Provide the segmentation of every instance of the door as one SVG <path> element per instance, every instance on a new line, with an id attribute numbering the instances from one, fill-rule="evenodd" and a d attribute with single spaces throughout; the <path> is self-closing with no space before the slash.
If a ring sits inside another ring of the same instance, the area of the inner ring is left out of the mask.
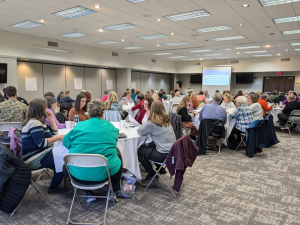
<path id="1" fill-rule="evenodd" d="M 290 90 L 294 90 L 295 77 L 293 76 L 266 76 L 268 77 L 264 77 L 263 88 L 263 92 L 271 92 L 275 91 L 279 92 L 283 92 L 287 93 Z"/>

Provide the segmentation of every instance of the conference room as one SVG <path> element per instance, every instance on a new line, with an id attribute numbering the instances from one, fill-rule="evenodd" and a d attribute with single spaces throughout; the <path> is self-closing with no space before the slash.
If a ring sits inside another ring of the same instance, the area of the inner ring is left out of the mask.
<path id="1" fill-rule="evenodd" d="M 300 195 L 299 187 L 300 135 L 300 0 L 92 0 L 0 0 L 0 224 L 192 224 L 299 224 L 298 206 Z"/>

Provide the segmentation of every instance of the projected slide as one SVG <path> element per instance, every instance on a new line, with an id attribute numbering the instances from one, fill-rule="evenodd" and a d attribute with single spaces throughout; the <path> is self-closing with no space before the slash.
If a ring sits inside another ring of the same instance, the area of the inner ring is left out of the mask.
<path id="1" fill-rule="evenodd" d="M 230 75 L 231 71 L 229 70 L 205 70 L 203 74 L 203 85 L 229 85 Z"/>

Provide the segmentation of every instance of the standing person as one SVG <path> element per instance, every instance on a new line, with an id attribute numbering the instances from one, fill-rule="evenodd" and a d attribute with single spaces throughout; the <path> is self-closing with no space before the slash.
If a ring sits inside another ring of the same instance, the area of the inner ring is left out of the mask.
<path id="1" fill-rule="evenodd" d="M 208 90 L 206 90 L 204 91 L 204 95 L 206 98 L 210 98 L 210 93 L 209 95 Z"/>
<path id="2" fill-rule="evenodd" d="M 89 116 L 87 112 L 87 100 L 85 95 L 81 94 L 79 94 L 76 99 L 75 106 L 71 108 L 71 110 L 69 112 L 69 119 L 70 121 L 74 121 L 74 116 L 77 115 L 78 115 L 79 119 L 79 121 L 84 121 L 89 119 Z"/>
<path id="3" fill-rule="evenodd" d="M 247 98 L 248 104 L 248 105 L 251 111 L 253 116 L 253 120 L 263 120 L 263 111 L 261 106 L 258 102 L 259 97 L 257 96 L 259 95 L 254 94 L 250 94 L 250 96 L 249 94 Z"/>
<path id="4" fill-rule="evenodd" d="M 263 110 L 263 116 L 265 116 L 266 112 L 270 111 L 273 108 L 274 104 L 273 102 L 269 107 L 267 101 L 267 100 L 269 97 L 269 95 L 267 94 L 262 94 L 260 100 L 259 98 L 258 102 L 261 106 Z"/>
<path id="5" fill-rule="evenodd" d="M 59 192 L 64 192 L 68 190 L 65 188 L 60 188 L 59 186 L 64 176 L 62 172 L 56 174 L 56 170 L 53 158 L 52 149 L 54 143 L 59 140 L 63 139 L 64 135 L 57 135 L 57 127 L 53 117 L 53 113 L 48 111 L 47 110 L 47 101 L 42 98 L 38 98 L 31 101 L 29 105 L 28 112 L 27 116 L 23 123 L 22 134 L 22 145 L 23 159 L 24 163 L 28 165 L 31 169 L 35 169 L 50 168 L 54 173 L 51 183 L 48 189 L 48 193 L 51 194 Z M 50 126 L 46 124 L 45 119 L 49 119 Z"/>
<path id="6" fill-rule="evenodd" d="M 106 101 L 108 98 L 108 91 L 106 89 L 104 92 L 104 95 L 102 99 L 100 100 L 102 101 Z"/>
<path id="7" fill-rule="evenodd" d="M 227 93 L 226 92 L 223 96 L 223 101 L 221 105 L 223 107 L 227 110 L 231 108 L 237 109 L 236 108 L 236 107 L 234 103 L 234 101 L 231 95 Z"/>
<path id="8" fill-rule="evenodd" d="M 288 117 L 290 116 L 292 111 L 296 110 L 300 110 L 300 104 L 296 99 L 294 95 L 289 95 L 287 99 L 288 99 L 288 102 L 282 111 L 283 112 L 278 114 L 279 124 L 282 126 L 280 127 L 284 127 L 287 121 L 288 121 Z"/>
<path id="9" fill-rule="evenodd" d="M 61 103 L 63 107 L 72 107 L 72 103 L 76 101 L 74 100 L 69 96 L 70 94 L 70 90 L 66 89 L 63 94 L 60 95 L 60 103 Z"/>
<path id="10" fill-rule="evenodd" d="M 240 96 L 243 96 L 243 94 L 242 90 L 239 90 L 236 95 L 235 95 L 233 99 L 235 99 Z"/>
<path id="11" fill-rule="evenodd" d="M 154 101 L 151 106 L 151 110 L 146 122 L 142 126 L 138 128 L 137 133 L 142 136 L 150 135 L 152 142 L 147 145 L 145 144 L 141 145 L 138 150 L 138 157 L 139 161 L 148 173 L 145 179 L 141 180 L 142 184 L 148 184 L 156 174 L 149 160 L 162 163 L 164 162 L 171 148 L 176 141 L 176 138 L 172 127 L 170 121 L 170 117 L 167 116 L 163 104 L 159 101 Z M 157 182 L 159 177 L 155 177 L 153 182 Z M 161 173 L 165 173 L 165 171 L 160 171 Z M 159 165 L 156 166 L 159 168 Z"/>
<path id="12" fill-rule="evenodd" d="M 134 102 L 135 100 L 135 99 L 137 95 L 135 92 L 135 90 L 133 87 L 131 90 L 131 98 Z"/>
<path id="13" fill-rule="evenodd" d="M 203 91 L 200 91 L 198 96 L 197 97 L 198 101 L 200 101 L 206 103 L 206 97 L 202 94 L 204 94 Z"/>
<path id="14" fill-rule="evenodd" d="M 134 103 L 132 99 L 131 100 L 131 95 L 129 91 L 126 91 L 123 95 L 121 99 L 122 106 L 123 105 L 125 105 L 126 103 L 126 105 L 130 103 Z"/>
<path id="15" fill-rule="evenodd" d="M 175 85 L 174 90 L 175 94 L 177 91 L 180 92 L 181 92 L 181 88 L 180 88 L 178 83 L 176 83 L 176 87 Z"/>

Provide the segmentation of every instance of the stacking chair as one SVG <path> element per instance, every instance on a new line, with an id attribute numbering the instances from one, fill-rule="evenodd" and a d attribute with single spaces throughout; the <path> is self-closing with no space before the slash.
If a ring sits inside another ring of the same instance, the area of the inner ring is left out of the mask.
<path id="1" fill-rule="evenodd" d="M 219 141 L 219 156 L 221 151 L 223 141 L 222 134 L 222 133 L 220 134 L 211 132 L 212 137 L 216 140 Z M 221 122 L 216 126 L 221 126 L 223 129 L 224 125 L 222 122 Z"/>
<path id="2" fill-rule="evenodd" d="M 204 107 L 205 103 L 201 102 L 203 103 L 199 103 L 201 104 L 197 107 L 197 110 L 202 109 Z"/>
<path id="3" fill-rule="evenodd" d="M 147 191 L 148 188 L 153 181 L 154 178 L 158 175 L 161 179 L 164 182 L 171 192 L 173 196 L 173 197 L 177 197 L 176 196 L 173 190 L 168 184 L 162 177 L 159 172 L 162 168 L 166 169 L 166 163 L 165 165 L 166 160 L 165 159 L 163 163 L 156 162 L 149 160 L 151 163 L 153 168 L 156 173 L 155 175 L 144 190 L 145 191 Z M 155 164 L 161 165 L 160 166 L 158 170 L 156 170 L 156 168 Z"/>
<path id="4" fill-rule="evenodd" d="M 107 159 L 103 156 L 98 154 L 67 154 L 64 158 L 64 162 L 73 187 L 74 189 L 74 193 L 73 197 L 68 216 L 68 219 L 66 224 L 105 224 L 106 222 L 106 217 L 108 206 L 109 198 L 111 192 L 111 196 L 115 196 L 113 194 L 113 190 L 111 180 Z M 75 198 L 76 197 L 77 199 L 79 204 L 81 204 L 79 198 L 80 197 L 90 197 L 86 195 L 77 195 L 77 191 L 78 189 L 87 190 L 94 190 L 99 189 L 105 186 L 107 184 L 109 184 L 109 189 L 107 195 L 108 196 L 94 196 L 92 197 L 99 198 L 106 198 L 106 205 L 105 209 L 104 218 L 102 222 L 100 223 L 78 223 L 72 222 L 71 218 L 71 214 Z M 108 181 L 99 184 L 91 185 L 85 185 L 78 183 L 73 180 L 68 167 L 69 165 L 79 167 L 91 168 L 100 167 L 106 167 L 108 175 Z M 115 204 L 114 201 L 114 197 L 112 197 L 113 201 L 113 205 Z"/>
<path id="5" fill-rule="evenodd" d="M 243 145 L 245 148 L 246 146 L 245 141 L 244 140 L 246 136 L 246 133 L 241 133 L 236 135 L 240 135 L 241 139 L 241 140 L 237 147 L 236 151 L 238 151 L 239 147 L 241 147 Z"/>
<path id="6" fill-rule="evenodd" d="M 191 128 L 186 128 L 184 125 L 184 123 L 182 123 L 182 136 L 186 135 L 186 134 L 190 135 L 191 133 Z"/>
<path id="7" fill-rule="evenodd" d="M 175 113 L 177 113 L 177 109 L 179 105 L 180 104 L 172 104 L 172 105 L 171 109 L 170 114 Z"/>
<path id="8" fill-rule="evenodd" d="M 289 135 L 291 135 L 289 123 L 293 123 L 292 124 L 294 123 L 299 125 L 300 124 L 296 123 L 295 122 L 293 119 L 293 117 L 300 117 L 300 110 L 295 110 L 291 112 L 290 116 L 287 121 L 283 129 L 283 133 L 286 129 L 289 131 Z"/>
<path id="9" fill-rule="evenodd" d="M 104 120 L 106 120 L 110 122 L 120 122 L 121 120 L 122 119 L 120 114 L 119 111 L 107 110 L 105 110 L 104 115 Z"/>

